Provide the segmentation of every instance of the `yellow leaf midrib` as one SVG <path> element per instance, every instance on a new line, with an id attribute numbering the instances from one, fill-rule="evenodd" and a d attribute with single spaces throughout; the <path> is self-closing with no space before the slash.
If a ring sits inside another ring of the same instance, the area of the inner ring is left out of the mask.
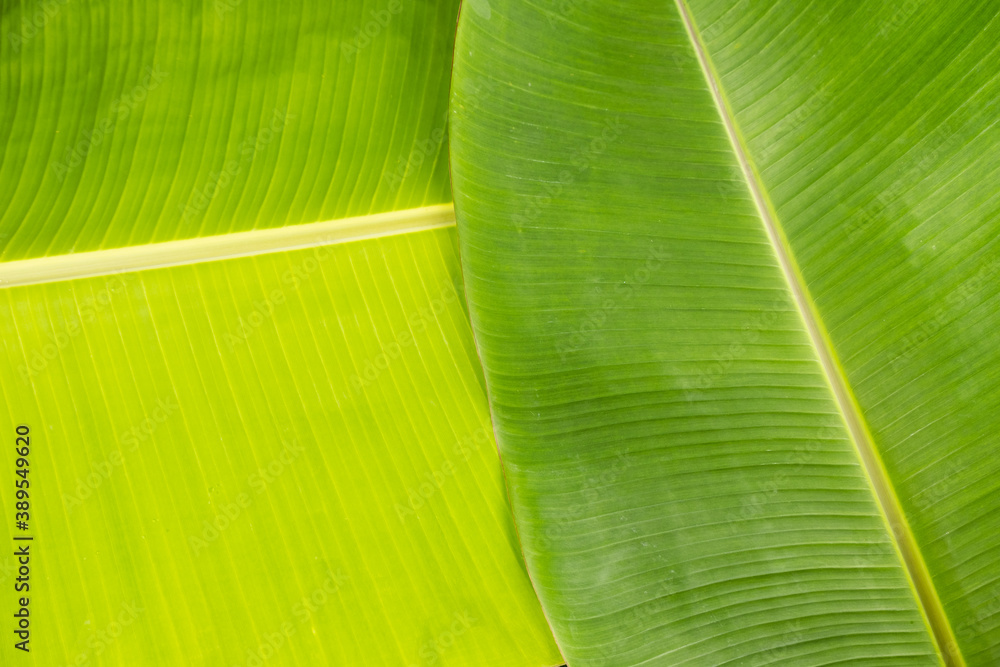
<path id="1" fill-rule="evenodd" d="M 965 667 L 966 664 L 923 557 L 844 371 L 779 222 L 776 211 L 750 158 L 731 109 L 722 90 L 721 82 L 685 0 L 675 0 L 677 7 L 756 207 L 826 378 L 847 427 L 893 543 L 906 570 L 917 601 L 941 659 L 948 667 Z"/>
<path id="2" fill-rule="evenodd" d="M 456 225 L 453 204 L 437 205 L 319 222 L 134 246 L 20 260 L 0 262 L 0 289 L 11 287 L 69 280 L 213 261 L 334 244 L 428 230 Z"/>

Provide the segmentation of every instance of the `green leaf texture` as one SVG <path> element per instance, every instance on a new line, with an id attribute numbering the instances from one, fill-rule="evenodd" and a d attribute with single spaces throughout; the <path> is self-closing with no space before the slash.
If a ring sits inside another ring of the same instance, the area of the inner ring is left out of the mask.
<path id="1" fill-rule="evenodd" d="M 353 0 L 349 2 L 218 0 L 155 3 L 139 1 L 13 0 L 0 10 L 0 258 L 18 259 L 334 219 L 450 201 L 445 135 L 448 81 L 457 9 L 456 0 Z"/>
<path id="2" fill-rule="evenodd" d="M 831 3 L 800 8 L 766 3 L 691 3 L 743 134 L 780 218 L 926 560 L 967 663 L 990 666 L 1000 661 L 1000 465 L 996 456 L 1000 409 L 1000 348 L 998 342 L 1000 277 L 1000 191 L 997 187 L 1000 86 L 995 67 L 1000 39 L 1000 13 L 995 3 Z M 786 62 L 784 54 L 808 52 L 820 44 L 829 45 L 816 60 L 801 58 L 802 68 Z"/>
<path id="3" fill-rule="evenodd" d="M 31 533 L 31 654 L 24 655 L 5 639 L 0 658 L 38 665 L 385 665 L 411 667 L 481 664 L 544 667 L 562 662 L 519 556 L 461 288 L 454 228 L 413 231 L 440 224 L 444 207 L 418 208 L 450 201 L 445 141 L 447 95 L 457 1 L 353 0 L 345 2 L 218 0 L 161 3 L 27 0 L 0 6 L 0 256 L 4 261 L 0 293 L 2 428 L 11 446 L 3 448 L 2 540 Z M 29 532 L 16 530 L 14 428 L 31 426 Z M 0 559 L 0 585 L 11 590 L 18 564 L 6 547 Z M 17 595 L 0 597 L 8 640 Z"/>
<path id="4" fill-rule="evenodd" d="M 490 12 L 462 11 L 452 86 L 452 167 L 467 292 L 515 517 L 530 575 L 569 665 L 994 664 L 1000 656 L 997 461 L 990 456 L 998 424 L 997 292 L 996 77 L 997 11 L 990 3 L 781 3 L 764 1 L 618 4 L 575 2 L 541 5 L 513 0 L 490 0 Z"/>
<path id="5" fill-rule="evenodd" d="M 0 654 L 35 665 L 471 665 L 542 666 L 562 664 L 519 556 L 494 445 L 483 385 L 461 292 L 454 228 L 289 252 L 1 290 L 3 431 L 10 439 L 0 459 L 4 471 L 14 471 L 14 425 L 31 426 L 32 653 L 23 658 L 5 641 Z M 0 539 L 10 545 L 13 495 L 0 493 Z M 0 558 L 2 588 L 10 590 L 16 566 L 10 553 Z M 12 619 L 13 593 L 0 598 L 2 617 Z"/>

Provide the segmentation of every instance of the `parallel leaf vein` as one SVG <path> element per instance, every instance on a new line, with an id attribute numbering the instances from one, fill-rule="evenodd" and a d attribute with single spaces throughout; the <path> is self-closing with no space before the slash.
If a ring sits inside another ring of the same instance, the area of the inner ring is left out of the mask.
<path id="1" fill-rule="evenodd" d="M 768 237 L 838 406 L 842 414 L 892 538 L 899 552 L 943 661 L 950 666 L 963 667 L 965 662 L 924 560 L 843 370 L 789 246 L 765 188 L 753 166 L 721 87 L 720 81 L 685 0 L 675 0 L 681 17 L 699 62 Z"/>

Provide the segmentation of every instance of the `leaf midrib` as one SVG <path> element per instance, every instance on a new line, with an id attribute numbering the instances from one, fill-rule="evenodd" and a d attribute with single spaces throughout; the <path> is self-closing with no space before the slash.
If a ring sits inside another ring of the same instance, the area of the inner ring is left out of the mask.
<path id="1" fill-rule="evenodd" d="M 923 557 L 850 385 L 781 226 L 776 211 L 758 174 L 751 161 L 734 116 L 722 89 L 721 82 L 685 0 L 675 0 L 682 21 L 715 103 L 743 175 L 779 264 L 800 314 L 827 381 L 846 424 L 892 541 L 904 566 L 939 656 L 947 666 L 962 667 L 966 664 Z"/>
<path id="2" fill-rule="evenodd" d="M 0 262 L 0 288 L 46 283 L 221 260 L 335 244 L 446 227 L 456 225 L 453 204 L 437 205 L 326 221 L 150 244 L 4 262 Z"/>

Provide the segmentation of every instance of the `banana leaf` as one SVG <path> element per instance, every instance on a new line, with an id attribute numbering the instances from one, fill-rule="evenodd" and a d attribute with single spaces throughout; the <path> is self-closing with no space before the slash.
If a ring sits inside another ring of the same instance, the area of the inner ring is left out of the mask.
<path id="1" fill-rule="evenodd" d="M 797 3 L 750 0 L 611 3 L 488 0 L 461 12 L 452 85 L 452 168 L 466 289 L 512 505 L 527 567 L 563 655 L 571 665 L 995 665 L 1000 659 L 1000 460 L 996 456 L 1000 395 L 997 169 L 1000 19 L 996 3 L 839 2 Z M 485 76 L 494 87 L 474 92 Z"/>
<path id="2" fill-rule="evenodd" d="M 445 132 L 448 80 L 457 2 L 265 2 L 234 0 L 170 3 L 43 1 L 3 2 L 0 35 L 0 366 L 2 454 L 1 663 L 42 665 L 389 665 L 560 665 L 562 661 L 525 572 L 509 512 L 461 283 L 448 179 Z"/>

